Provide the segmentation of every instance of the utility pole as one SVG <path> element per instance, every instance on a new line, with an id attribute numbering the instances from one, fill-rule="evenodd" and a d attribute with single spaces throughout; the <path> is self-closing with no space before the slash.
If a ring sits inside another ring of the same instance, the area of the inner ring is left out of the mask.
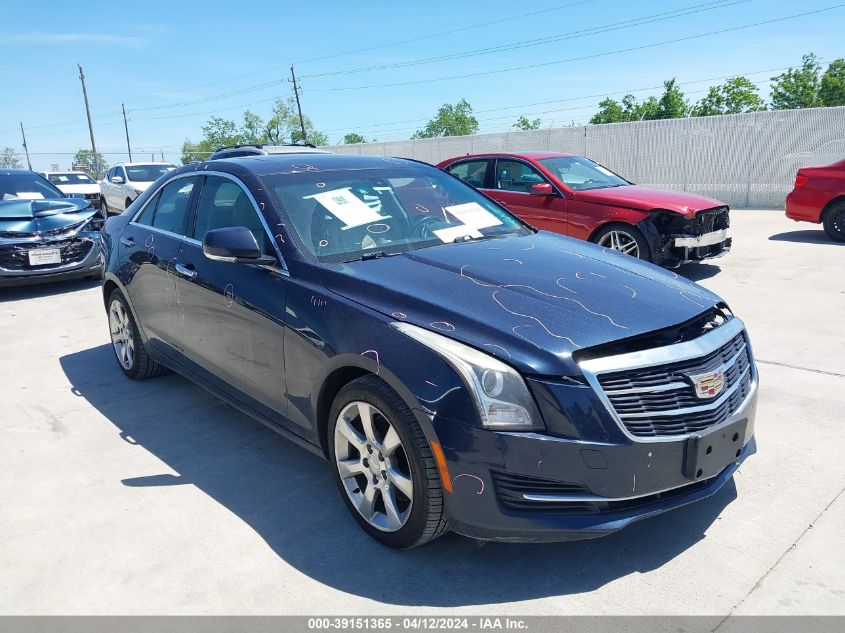
<path id="1" fill-rule="evenodd" d="M 21 121 L 20 123 L 21 130 L 22 136 L 23 149 L 25 150 L 27 161 L 28 168 L 31 172 L 32 168 L 30 158 L 27 145 L 23 125 Z"/>
<path id="2" fill-rule="evenodd" d="M 78 64 L 80 74 L 79 75 L 82 85 L 85 106 L 93 155 L 92 159 L 95 164 L 91 167 L 94 167 L 97 178 L 100 176 L 100 160 L 99 162 L 94 136 L 88 99 L 84 73 L 82 67 Z"/>
<path id="3" fill-rule="evenodd" d="M 307 144 L 308 140 L 307 139 L 306 130 L 300 102 L 299 93 L 299 88 L 298 88 L 293 66 L 291 66 L 291 72 L 294 94 L 295 94 L 302 134 L 303 140 L 302 142 Z"/>
<path id="4" fill-rule="evenodd" d="M 129 158 L 129 162 L 132 162 L 132 158 L 131 149 L 128 131 L 128 125 L 126 115 L 125 107 L 122 102 L 122 108 L 126 138 L 127 148 Z"/>

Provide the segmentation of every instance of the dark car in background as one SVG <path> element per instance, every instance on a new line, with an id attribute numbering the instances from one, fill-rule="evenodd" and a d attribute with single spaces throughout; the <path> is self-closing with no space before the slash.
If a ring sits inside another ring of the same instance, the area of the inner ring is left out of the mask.
<path id="1" fill-rule="evenodd" d="M 423 163 L 392 158 L 319 154 L 220 159 L 188 165 L 160 179 L 125 213 L 108 221 L 103 238 L 107 261 L 103 295 L 115 357 L 127 377 L 144 380 L 171 368 L 330 462 L 341 497 L 360 526 L 378 541 L 397 548 L 421 545 L 450 529 L 478 539 L 538 541 L 591 538 L 714 494 L 754 450 L 757 373 L 745 328 L 718 296 L 683 278 L 615 251 L 531 228 L 465 183 Z"/>
<path id="2" fill-rule="evenodd" d="M 671 268 L 690 262 L 721 256 L 730 249 L 728 206 L 717 200 L 684 192 L 664 190 L 634 184 L 584 156 L 549 152 L 518 152 L 460 156 L 441 162 L 438 166 L 475 187 L 533 226 L 584 240 Z"/>
<path id="3" fill-rule="evenodd" d="M 99 230 L 102 224 L 98 209 L 92 208 L 89 201 L 83 198 L 69 197 L 40 175 L 30 171 L 19 169 L 1 169 L 0 174 L 0 287 L 81 277 L 101 278 L 103 260 L 99 247 Z"/>
<path id="4" fill-rule="evenodd" d="M 796 221 L 811 222 L 817 224 L 821 223 L 827 235 L 835 241 L 845 242 L 845 160 L 828 165 L 800 168 L 796 175 L 793 189 L 786 198 L 786 216 Z"/>

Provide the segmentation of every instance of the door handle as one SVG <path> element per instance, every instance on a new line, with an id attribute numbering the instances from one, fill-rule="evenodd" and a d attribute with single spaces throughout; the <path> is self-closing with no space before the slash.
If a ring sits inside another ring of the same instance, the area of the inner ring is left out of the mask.
<path id="1" fill-rule="evenodd" d="M 193 279 L 197 276 L 197 272 L 190 267 L 177 263 L 175 266 L 176 273 L 185 278 L 189 280 Z"/>
<path id="2" fill-rule="evenodd" d="M 120 243 L 125 246 L 128 247 L 132 247 L 136 244 L 135 243 L 134 239 L 130 237 L 129 238 L 123 237 L 120 238 Z"/>

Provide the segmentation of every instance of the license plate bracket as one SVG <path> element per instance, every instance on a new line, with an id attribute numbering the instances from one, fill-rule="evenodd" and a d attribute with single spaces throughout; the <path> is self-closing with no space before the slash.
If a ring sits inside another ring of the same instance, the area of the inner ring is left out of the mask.
<path id="1" fill-rule="evenodd" d="M 695 481 L 709 478 L 718 474 L 729 464 L 737 459 L 741 453 L 745 436 L 747 422 L 747 418 L 742 418 L 732 423 L 693 434 L 686 440 L 683 473 L 686 478 Z"/>
<path id="2" fill-rule="evenodd" d="M 49 264 L 61 264 L 61 249 L 57 248 L 41 248 L 41 249 L 28 250 L 28 261 L 30 266 L 33 266 Z"/>

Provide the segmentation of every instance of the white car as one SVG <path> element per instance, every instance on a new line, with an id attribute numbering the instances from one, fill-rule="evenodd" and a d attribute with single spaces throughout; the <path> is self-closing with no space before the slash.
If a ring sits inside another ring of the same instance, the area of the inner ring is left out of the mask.
<path id="1" fill-rule="evenodd" d="M 112 167 L 100 183 L 100 190 L 106 212 L 114 214 L 122 212 L 158 178 L 176 168 L 174 164 L 163 162 L 128 162 L 118 164 Z"/>
<path id="2" fill-rule="evenodd" d="M 86 173 L 81 171 L 63 171 L 59 172 L 41 172 L 41 175 L 48 180 L 62 192 L 72 197 L 81 198 L 88 200 L 92 208 L 101 208 L 101 192 L 99 184 Z"/>

